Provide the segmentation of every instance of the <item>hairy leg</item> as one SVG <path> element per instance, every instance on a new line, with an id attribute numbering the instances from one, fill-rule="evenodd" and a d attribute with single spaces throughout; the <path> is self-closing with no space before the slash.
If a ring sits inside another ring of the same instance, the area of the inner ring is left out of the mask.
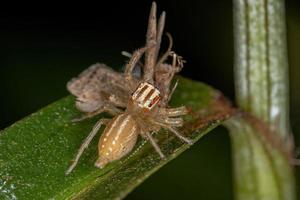
<path id="1" fill-rule="evenodd" d="M 183 67 L 183 66 L 186 61 L 182 59 L 184 58 L 183 57 L 178 55 L 173 51 L 171 51 L 169 55 L 172 56 L 172 67 L 174 68 L 174 72 L 176 72 L 180 71 Z"/>
<path id="2" fill-rule="evenodd" d="M 168 33 L 166 33 L 167 36 L 169 40 L 169 45 L 167 50 L 166 51 L 160 58 L 156 64 L 156 68 L 155 66 L 156 69 L 159 68 L 160 65 L 164 63 L 172 51 L 173 41 L 173 40 L 172 36 Z"/>
<path id="3" fill-rule="evenodd" d="M 126 80 L 130 83 L 132 82 L 133 78 L 132 72 L 134 68 L 139 61 L 142 56 L 145 52 L 147 48 L 148 47 L 144 47 L 144 48 L 139 49 L 134 52 L 131 57 L 128 63 L 126 64 L 125 69 L 125 74 L 124 72 Z"/>
<path id="4" fill-rule="evenodd" d="M 167 95 L 166 103 L 167 102 L 168 103 L 171 99 L 172 96 L 178 85 L 178 81 L 177 79 L 174 85 Z"/>
<path id="5" fill-rule="evenodd" d="M 178 138 L 187 143 L 190 145 L 193 144 L 192 140 L 189 139 L 180 134 L 177 130 L 170 126 L 167 126 L 169 127 L 165 127 L 167 128 L 177 136 Z"/>
<path id="6" fill-rule="evenodd" d="M 139 60 L 134 68 L 135 69 L 130 70 L 133 72 L 131 72 L 131 76 L 132 76 L 138 79 L 142 79 L 143 74 L 142 71 L 144 67 L 144 65 L 141 60 Z M 122 55 L 131 59 L 132 58 L 132 54 L 128 52 L 124 51 L 121 52 Z M 134 88 L 131 85 L 130 89 Z"/>
<path id="7" fill-rule="evenodd" d="M 79 159 L 84 151 L 88 146 L 96 134 L 103 124 L 107 124 L 110 119 L 100 119 L 94 126 L 92 130 L 86 138 L 80 147 L 77 153 L 75 158 L 70 166 L 67 170 L 65 174 L 68 175 L 74 169 L 77 164 L 79 160 Z"/>
<path id="8" fill-rule="evenodd" d="M 184 122 L 183 123 L 183 119 L 181 118 L 170 118 L 168 117 L 164 119 L 163 122 L 164 123 L 170 126 L 175 127 L 182 127 Z"/>
<path id="9" fill-rule="evenodd" d="M 126 51 L 122 51 L 121 54 L 126 57 L 130 59 L 131 59 L 133 55 L 130 53 Z M 142 69 L 144 65 L 141 61 L 140 59 L 137 63 L 137 65 L 141 67 Z"/>
<path id="10" fill-rule="evenodd" d="M 176 135 L 174 136 L 176 136 L 183 141 L 191 145 L 193 143 L 192 140 L 189 139 L 182 135 L 175 129 L 169 125 L 155 121 L 154 123 L 157 125 L 158 125 L 164 128 L 169 130 L 173 133 Z"/>
<path id="11" fill-rule="evenodd" d="M 104 112 L 106 112 L 114 116 L 122 112 L 123 111 L 118 108 L 114 106 L 105 106 L 100 108 L 94 112 L 86 113 L 80 117 L 78 118 L 73 119 L 72 122 L 77 122 L 82 121 L 86 119 L 91 118 Z"/>
<path id="12" fill-rule="evenodd" d="M 165 24 L 166 13 L 164 12 L 162 12 L 158 21 L 157 29 L 156 44 L 156 49 L 155 56 L 154 60 L 156 61 L 157 60 L 160 48 L 161 40 L 162 40 L 162 36 Z"/>
<path id="13" fill-rule="evenodd" d="M 165 159 L 165 156 L 162 152 L 159 146 L 156 142 L 155 140 L 150 133 L 146 132 L 148 133 L 145 133 L 144 135 L 150 142 L 156 151 L 162 159 Z"/>
<path id="14" fill-rule="evenodd" d="M 179 116 L 188 114 L 188 109 L 184 106 L 180 106 L 182 107 L 172 108 L 162 108 L 162 110 L 160 111 L 162 115 L 165 115 L 169 117 L 177 117 Z"/>
<path id="15" fill-rule="evenodd" d="M 153 1 L 152 6 L 150 12 L 146 37 L 146 46 L 149 47 L 146 52 L 145 55 L 144 75 L 144 79 L 145 81 L 151 83 L 149 84 L 153 84 L 153 82 L 154 76 L 153 78 L 154 73 L 154 69 L 156 62 L 155 55 L 156 57 L 156 52 L 157 44 L 156 46 L 157 35 L 157 30 L 156 7 L 156 3 L 154 2 Z"/>

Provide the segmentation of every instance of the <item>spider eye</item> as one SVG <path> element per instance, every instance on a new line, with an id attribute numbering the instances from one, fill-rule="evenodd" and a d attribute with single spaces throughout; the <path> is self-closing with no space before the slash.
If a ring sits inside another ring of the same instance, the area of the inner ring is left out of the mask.
<path id="1" fill-rule="evenodd" d="M 134 102 L 136 102 L 139 107 L 148 109 L 149 110 L 151 109 L 159 102 L 160 98 L 160 93 L 158 89 L 157 89 L 152 85 L 148 83 L 144 82 L 142 82 L 138 87 L 131 97 Z"/>

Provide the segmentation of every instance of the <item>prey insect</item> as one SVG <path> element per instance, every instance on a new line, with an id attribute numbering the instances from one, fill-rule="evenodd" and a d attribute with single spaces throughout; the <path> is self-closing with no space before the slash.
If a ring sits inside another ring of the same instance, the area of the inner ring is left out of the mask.
<path id="1" fill-rule="evenodd" d="M 131 151 L 135 145 L 139 135 L 149 141 L 162 159 L 165 157 L 155 139 L 153 138 L 152 133 L 157 132 L 161 129 L 166 129 L 174 133 L 178 138 L 187 143 L 192 144 L 191 140 L 181 135 L 177 129 L 183 125 L 182 115 L 186 115 L 188 112 L 185 106 L 174 108 L 169 108 L 168 103 L 177 85 L 177 81 L 173 87 L 171 82 L 174 75 L 182 69 L 183 65 L 183 60 L 172 51 L 172 37 L 168 35 L 170 42 L 169 46 L 166 52 L 159 59 L 158 57 L 165 20 L 165 12 L 163 12 L 157 23 L 156 14 L 156 5 L 153 1 L 150 13 L 146 38 L 146 46 L 135 51 L 132 55 L 127 53 L 125 54 L 131 58 L 126 65 L 124 73 L 119 73 L 102 64 L 97 64 L 93 65 L 81 73 L 78 77 L 73 79 L 67 84 L 67 88 L 71 93 L 77 97 L 75 106 L 86 115 L 72 121 L 80 121 L 92 117 L 105 111 L 115 117 L 111 119 L 100 119 L 95 125 L 80 147 L 73 162 L 66 172 L 67 175 L 72 171 L 77 164 L 81 155 L 88 146 L 102 125 L 106 126 L 98 144 L 98 158 L 94 165 L 100 169 L 107 164 L 123 157 Z M 134 69 L 140 61 L 144 54 L 145 60 L 142 65 L 143 73 L 139 75 L 133 73 Z M 172 60 L 171 64 L 165 63 L 169 56 Z"/>

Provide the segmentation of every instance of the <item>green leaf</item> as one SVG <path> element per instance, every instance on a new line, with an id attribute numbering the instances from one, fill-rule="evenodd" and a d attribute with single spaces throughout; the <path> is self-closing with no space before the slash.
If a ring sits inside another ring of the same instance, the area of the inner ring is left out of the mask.
<path id="1" fill-rule="evenodd" d="M 80 123 L 71 123 L 71 120 L 81 114 L 74 108 L 74 97 L 69 96 L 50 105 L 14 124 L 0 133 L 0 199 L 88 199 L 119 199 L 124 197 L 153 173 L 176 157 L 189 147 L 171 134 L 163 131 L 155 135 L 159 140 L 159 144 L 166 156 L 167 160 L 161 160 L 150 144 L 140 139 L 133 152 L 121 160 L 113 162 L 102 169 L 95 168 L 94 163 L 97 157 L 97 140 L 93 141 L 81 158 L 75 170 L 69 175 L 65 177 L 65 172 L 83 140 L 87 135 L 96 121 L 104 115 Z M 218 100 L 218 93 L 204 84 L 185 79 L 180 79 L 178 88 L 173 96 L 171 106 L 188 105 L 194 113 L 185 117 L 186 122 L 184 127 L 181 131 L 196 142 L 209 131 L 221 123 L 227 116 L 214 113 L 215 105 Z M 207 119 L 205 115 L 211 115 Z"/>

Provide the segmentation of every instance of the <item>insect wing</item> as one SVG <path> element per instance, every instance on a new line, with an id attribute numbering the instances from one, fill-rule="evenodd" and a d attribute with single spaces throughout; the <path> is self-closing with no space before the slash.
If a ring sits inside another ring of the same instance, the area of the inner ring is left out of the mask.
<path id="1" fill-rule="evenodd" d="M 71 79 L 67 84 L 67 89 L 74 95 L 78 97 L 82 96 L 84 91 L 88 90 L 93 87 L 93 90 L 99 90 L 99 92 L 104 85 L 104 88 L 107 83 L 106 84 L 105 80 L 107 72 L 110 69 L 104 64 L 100 64 L 98 63 L 91 66 L 78 75 L 80 76 Z"/>
<path id="2" fill-rule="evenodd" d="M 106 101 L 111 101 L 111 97 L 115 101 L 111 102 L 117 104 L 116 106 L 122 106 L 126 105 L 126 103 L 129 97 L 130 92 L 127 88 L 127 83 L 123 75 L 113 70 L 104 64 L 97 63 L 91 66 L 87 69 L 82 72 L 79 76 L 73 79 L 67 83 L 67 88 L 72 94 L 76 96 L 78 101 L 84 102 L 86 104 L 100 104 Z M 114 93 L 113 97 L 110 95 Z"/>

